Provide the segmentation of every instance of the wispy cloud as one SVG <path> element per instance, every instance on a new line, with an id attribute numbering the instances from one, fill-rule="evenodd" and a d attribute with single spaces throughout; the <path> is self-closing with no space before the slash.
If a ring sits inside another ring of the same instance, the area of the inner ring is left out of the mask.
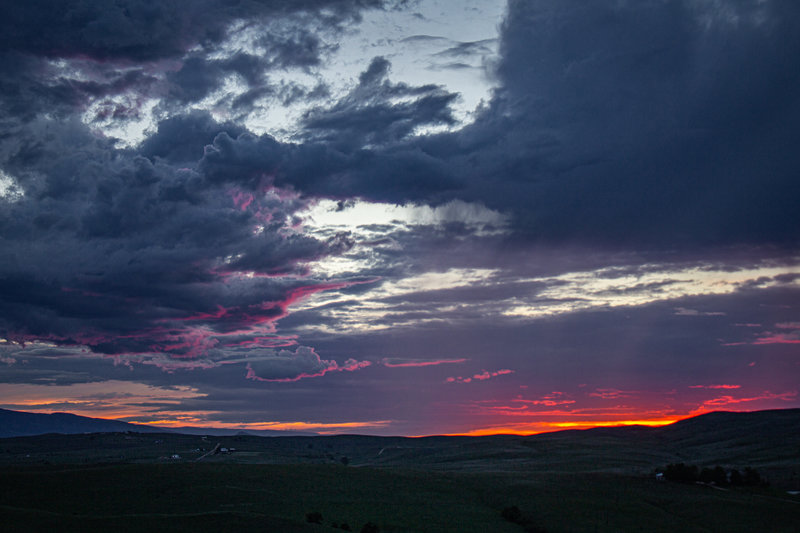
<path id="1" fill-rule="evenodd" d="M 483 381 L 500 376 L 514 373 L 514 370 L 506 369 L 502 369 L 495 371 L 489 371 L 485 370 L 468 377 L 457 376 L 445 378 L 447 383 L 469 383 L 473 381 Z"/>
<path id="2" fill-rule="evenodd" d="M 390 368 L 424 367 L 441 365 L 446 364 L 459 364 L 468 361 L 464 358 L 454 359 L 415 360 L 384 358 L 381 362 L 383 366 Z"/>

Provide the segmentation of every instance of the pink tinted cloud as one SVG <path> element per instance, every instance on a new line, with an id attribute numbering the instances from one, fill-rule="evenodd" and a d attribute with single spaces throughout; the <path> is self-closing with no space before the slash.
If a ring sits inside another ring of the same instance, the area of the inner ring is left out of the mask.
<path id="1" fill-rule="evenodd" d="M 513 371 L 508 369 L 503 369 L 493 372 L 489 372 L 484 370 L 482 373 L 473 375 L 473 378 L 477 380 L 486 380 L 490 378 L 513 373 Z"/>
<path id="2" fill-rule="evenodd" d="M 596 391 L 588 394 L 592 397 L 597 397 L 603 399 L 613 399 L 626 398 L 634 396 L 638 394 L 638 391 L 630 391 L 622 390 L 611 388 L 599 388 L 594 390 Z"/>
<path id="3" fill-rule="evenodd" d="M 789 330 L 787 331 L 763 331 L 755 340 L 723 343 L 724 346 L 755 345 L 788 344 L 800 344 L 800 322 L 783 322 L 773 325 L 777 330 Z M 759 324 L 743 324 L 750 327 L 755 327 L 760 326 Z"/>
<path id="4" fill-rule="evenodd" d="M 286 335 L 282 336 L 276 335 L 271 337 L 257 336 L 239 341 L 225 342 L 223 345 L 227 347 L 241 347 L 246 346 L 251 347 L 270 348 L 289 347 L 297 344 L 298 335 Z"/>
<path id="5" fill-rule="evenodd" d="M 217 305 L 217 311 L 212 313 L 199 313 L 185 317 L 174 318 L 162 320 L 163 322 L 170 321 L 185 321 L 206 320 L 210 320 L 222 318 L 228 314 L 228 309 L 220 305 Z"/>
<path id="6" fill-rule="evenodd" d="M 244 211 L 254 202 L 254 197 L 252 193 L 245 192 L 240 190 L 233 189 L 229 191 L 235 206 L 242 211 Z"/>
<path id="7" fill-rule="evenodd" d="M 733 405 L 751 403 L 761 401 L 779 400 L 784 401 L 792 401 L 797 398 L 798 390 L 779 393 L 773 393 L 770 391 L 764 391 L 760 394 L 754 396 L 736 397 L 732 395 L 725 395 L 703 401 L 701 405 L 690 414 L 694 415 Z"/>
<path id="8" fill-rule="evenodd" d="M 303 285 L 289 290 L 282 300 L 268 301 L 245 307 L 224 307 L 218 304 L 216 312 L 196 313 L 188 316 L 158 320 L 163 325 L 130 335 L 131 337 L 150 340 L 149 351 L 159 353 L 165 353 L 172 357 L 181 358 L 200 358 L 206 354 L 208 350 L 217 346 L 245 346 L 269 348 L 276 348 L 296 345 L 296 335 L 282 336 L 276 334 L 276 322 L 289 314 L 288 307 L 318 292 L 340 289 L 368 281 L 345 281 Z M 184 322 L 198 322 L 202 324 L 187 326 Z"/>
<path id="9" fill-rule="evenodd" d="M 737 389 L 741 388 L 741 385 L 729 384 L 710 384 L 708 385 L 695 385 L 689 386 L 689 388 L 698 389 Z"/>
<path id="10" fill-rule="evenodd" d="M 503 375 L 512 374 L 515 370 L 505 369 L 501 369 L 496 371 L 490 372 L 485 370 L 470 377 L 455 376 L 446 378 L 445 382 L 450 383 L 469 383 L 474 380 L 478 381 L 482 381 Z"/>
<path id="11" fill-rule="evenodd" d="M 785 334 L 781 333 L 760 337 L 752 343 L 755 345 L 782 344 L 800 344 L 800 334 L 796 332 Z"/>
<path id="12" fill-rule="evenodd" d="M 391 362 L 392 359 L 384 358 L 381 363 L 384 366 L 390 368 L 423 367 L 432 366 L 436 366 L 444 364 L 460 364 L 468 360 L 463 358 L 459 359 L 448 359 L 434 360 L 414 361 L 404 360 L 401 362 Z"/>
<path id="13" fill-rule="evenodd" d="M 259 377 L 249 363 L 246 367 L 247 371 L 246 379 L 264 382 L 295 382 L 303 379 L 321 377 L 330 372 L 350 371 L 350 372 L 371 366 L 371 361 L 358 361 L 354 359 L 348 359 L 341 367 L 334 361 L 330 361 L 330 365 L 314 373 L 301 373 L 295 376 L 286 378 L 278 378 L 272 379 Z"/>
<path id="14" fill-rule="evenodd" d="M 525 399 L 520 397 L 510 400 L 514 403 L 520 403 L 528 405 L 533 405 L 551 407 L 574 404 L 576 400 L 566 399 L 565 393 L 557 391 L 554 391 L 537 399 Z"/>
<path id="15" fill-rule="evenodd" d="M 131 361 L 156 365 L 166 371 L 173 371 L 179 368 L 207 368 L 216 364 L 206 358 L 210 350 L 221 347 L 243 346 L 267 348 L 280 348 L 298 344 L 295 335 L 277 335 L 276 322 L 289 314 L 289 306 L 322 291 L 335 290 L 375 280 L 320 283 L 304 285 L 288 290 L 283 298 L 254 305 L 237 307 L 217 305 L 215 311 L 186 312 L 185 316 L 177 316 L 156 319 L 148 326 L 122 334 L 99 331 L 86 331 L 73 333 L 69 336 L 57 335 L 46 335 L 8 334 L 8 340 L 17 343 L 24 348 L 27 343 L 39 340 L 43 340 L 66 345 L 82 345 L 91 348 L 99 346 L 119 346 L 118 350 L 108 353 L 108 357 L 121 358 Z M 345 364 L 340 370 L 354 370 L 353 364 Z M 358 363 L 362 367 L 369 363 Z"/>
<path id="16" fill-rule="evenodd" d="M 350 358 L 340 365 L 334 360 L 323 360 L 312 347 L 300 346 L 293 352 L 284 349 L 273 356 L 267 356 L 246 365 L 247 370 L 246 379 L 265 382 L 295 382 L 303 379 L 319 377 L 331 372 L 340 372 L 344 371 L 351 372 L 371 366 L 371 361 L 360 361 Z"/>

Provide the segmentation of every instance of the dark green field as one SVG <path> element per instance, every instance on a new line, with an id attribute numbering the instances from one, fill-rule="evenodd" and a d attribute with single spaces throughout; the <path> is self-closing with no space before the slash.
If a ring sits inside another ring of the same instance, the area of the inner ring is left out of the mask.
<path id="1" fill-rule="evenodd" d="M 758 417 L 729 419 L 727 413 L 691 420 L 664 429 L 628 428 L 565 432 L 529 437 L 502 436 L 475 438 L 434 437 L 417 439 L 348 436 L 326 437 L 212 437 L 127 433 L 0 438 L 0 531 L 339 531 L 344 522 L 355 532 L 370 521 L 386 532 L 643 531 L 800 532 L 800 497 L 787 493 L 800 487 L 800 435 L 797 410 Z M 753 467 L 770 479 L 767 487 L 716 487 L 654 480 L 654 469 L 678 461 L 704 466 Z M 235 450 L 196 460 L 217 444 Z M 502 511 L 514 506 L 522 512 L 513 523 Z M 321 513 L 321 524 L 307 523 L 307 513 Z"/>

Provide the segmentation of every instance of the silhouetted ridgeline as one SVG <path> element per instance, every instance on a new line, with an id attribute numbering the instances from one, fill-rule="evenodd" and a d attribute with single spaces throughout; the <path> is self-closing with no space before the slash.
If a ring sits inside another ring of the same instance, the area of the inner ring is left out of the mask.
<path id="1" fill-rule="evenodd" d="M 530 436 L 499 435 L 482 437 L 455 437 L 437 436 L 417 438 L 365 436 L 356 435 L 263 437 L 245 434 L 219 435 L 209 428 L 205 437 L 194 434 L 161 434 L 157 447 L 152 436 L 131 434 L 124 438 L 107 432 L 155 432 L 149 427 L 63 414 L 43 415 L 0 410 L 0 427 L 4 436 L 28 433 L 96 433 L 96 435 L 59 435 L 5 439 L 0 447 L 0 463 L 15 462 L 23 452 L 26 460 L 44 460 L 52 462 L 92 462 L 96 449 L 98 461 L 111 456 L 99 454 L 104 446 L 119 451 L 112 456 L 124 461 L 148 461 L 177 454 L 184 460 L 195 460 L 217 442 L 235 452 L 213 457 L 213 461 L 259 463 L 344 463 L 354 466 L 405 467 L 454 471 L 499 471 L 602 472 L 639 474 L 664 465 L 683 463 L 712 468 L 720 464 L 729 469 L 757 468 L 773 481 L 791 477 L 798 468 L 797 452 L 800 447 L 800 408 L 743 413 L 714 412 L 657 428 L 636 426 L 570 430 Z M 71 456 L 60 457 L 53 449 L 72 449 Z"/>
<path id="2" fill-rule="evenodd" d="M 165 432 L 165 430 L 148 426 L 134 424 L 113 420 L 85 417 L 67 413 L 42 414 L 0 409 L 0 438 L 37 435 L 52 433 L 68 434 L 118 432 L 132 431 L 146 433 Z"/>

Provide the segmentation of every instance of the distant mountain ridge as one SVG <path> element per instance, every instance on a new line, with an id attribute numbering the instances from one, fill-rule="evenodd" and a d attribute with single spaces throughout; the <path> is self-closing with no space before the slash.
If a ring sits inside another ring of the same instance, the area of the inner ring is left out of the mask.
<path id="1" fill-rule="evenodd" d="M 165 429 L 113 420 L 86 417 L 68 413 L 58 413 L 46 414 L 0 409 L 0 438 L 24 436 L 32 436 L 50 433 L 70 434 L 89 433 L 122 432 L 131 431 L 145 433 L 157 433 L 170 432 Z"/>
<path id="2" fill-rule="evenodd" d="M 239 434 L 255 436 L 279 436 L 283 435 L 302 436 L 314 436 L 314 433 L 261 430 L 249 430 L 218 428 L 190 427 L 179 427 L 163 428 L 99 418 L 86 417 L 69 413 L 56 413 L 48 414 L 0 409 L 0 438 L 29 436 L 33 436 L 51 433 L 64 434 L 99 433 L 124 432 L 129 431 L 143 433 L 176 433 L 196 435 L 230 436 Z"/>

